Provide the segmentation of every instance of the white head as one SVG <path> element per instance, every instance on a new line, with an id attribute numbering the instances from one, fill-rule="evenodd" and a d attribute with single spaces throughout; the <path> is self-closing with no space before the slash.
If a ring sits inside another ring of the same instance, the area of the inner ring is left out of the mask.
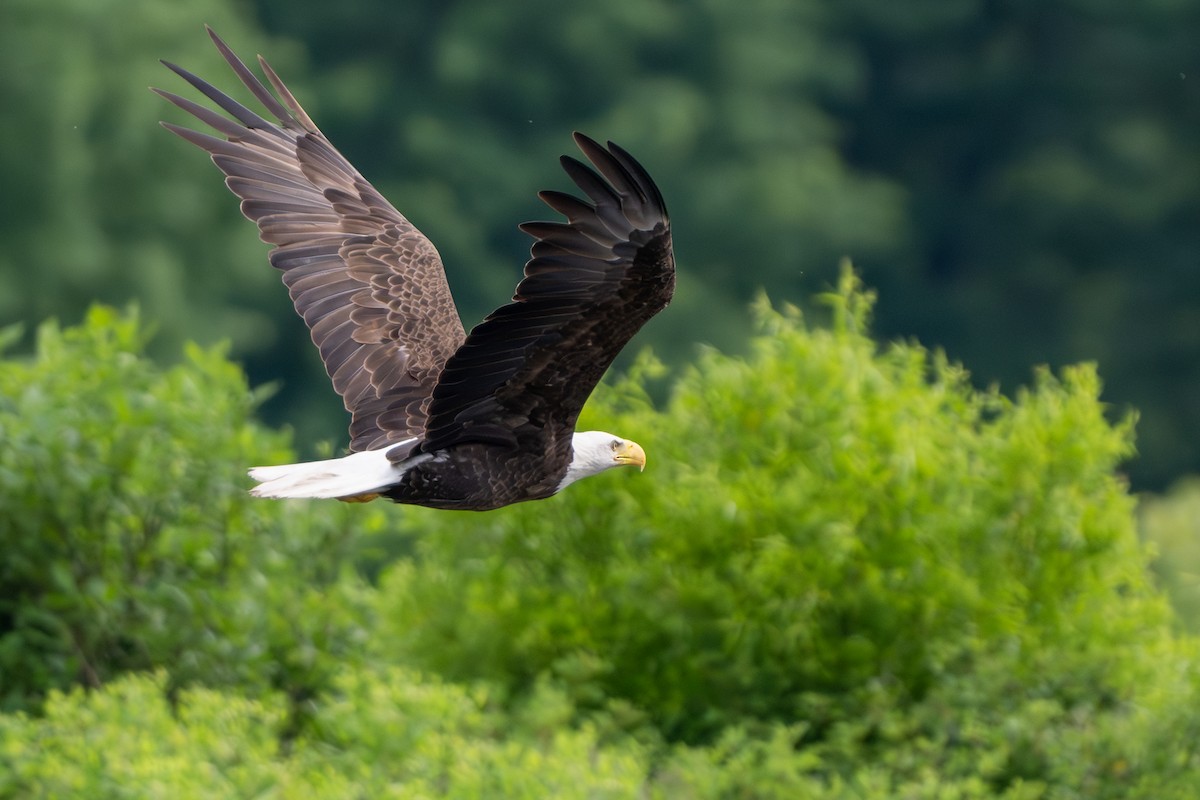
<path id="1" fill-rule="evenodd" d="M 560 491 L 568 485 L 580 479 L 594 475 L 613 467 L 634 465 L 644 470 L 646 458 L 643 448 L 636 443 L 602 431 L 574 432 L 572 444 L 573 456 L 566 474 L 555 491 Z"/>

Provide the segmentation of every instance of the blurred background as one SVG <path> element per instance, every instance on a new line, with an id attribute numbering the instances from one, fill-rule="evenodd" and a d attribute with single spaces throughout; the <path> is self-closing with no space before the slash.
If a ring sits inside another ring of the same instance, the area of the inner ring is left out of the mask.
<path id="1" fill-rule="evenodd" d="M 757 291 L 801 305 L 834 282 L 839 259 L 849 257 L 880 295 L 875 330 L 882 339 L 915 338 L 963 363 L 978 383 L 1011 389 L 1028 381 L 1033 365 L 1097 361 L 1114 412 L 1139 408 L 1139 456 L 1127 466 L 1135 489 L 1159 489 L 1200 467 L 1200 52 L 1200 1 L 1031 0 L 741 0 L 608 0 L 602 3 L 475 0 L 346 0 L 336 3 L 289 0 L 0 0 L 0 323 L 79 320 L 89 303 L 137 304 L 157 326 L 156 353 L 172 359 L 183 340 L 228 340 L 255 382 L 280 385 L 263 412 L 269 422 L 295 424 L 299 441 L 345 442 L 346 419 L 258 238 L 202 153 L 157 127 L 185 116 L 147 91 L 151 84 L 196 97 L 157 60 L 173 60 L 247 101 L 203 31 L 208 22 L 246 59 L 263 52 L 337 147 L 439 247 L 467 326 L 509 298 L 530 244 L 516 223 L 548 216 L 535 191 L 569 187 L 556 162 L 575 129 L 624 145 L 656 176 L 672 211 L 680 275 L 677 302 L 638 338 L 670 364 L 690 359 L 699 343 L 737 353 L 751 329 L 747 305 Z"/>

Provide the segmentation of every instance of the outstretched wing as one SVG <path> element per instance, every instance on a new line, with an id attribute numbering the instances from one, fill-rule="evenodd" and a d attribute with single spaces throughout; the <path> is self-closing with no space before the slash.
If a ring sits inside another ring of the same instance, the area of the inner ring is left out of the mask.
<path id="1" fill-rule="evenodd" d="M 267 120 L 184 69 L 162 62 L 225 111 L 227 117 L 167 91 L 153 90 L 219 133 L 224 139 L 164 122 L 165 127 L 208 152 L 226 176 L 226 184 L 241 200 L 241 212 L 258 225 L 262 240 L 273 245 L 269 262 L 281 271 L 297 312 L 304 318 L 334 386 L 351 414 L 351 451 L 374 449 L 422 435 L 432 391 L 445 363 L 465 339 L 436 248 L 406 218 L 390 205 L 326 139 L 261 55 L 258 62 L 278 94 L 278 100 L 210 28 L 209 36 L 240 79 L 276 121 Z"/>
<path id="2" fill-rule="evenodd" d="M 591 202 L 553 191 L 540 192 L 541 200 L 567 218 L 566 222 L 530 222 L 520 227 L 537 239 L 512 303 L 501 307 L 473 329 L 446 366 L 434 390 L 422 451 L 431 452 L 454 444 L 473 441 L 511 444 L 534 435 L 569 461 L 570 436 L 583 405 L 609 365 L 631 337 L 672 299 L 675 271 L 668 216 L 661 194 L 647 172 L 623 150 L 609 141 L 606 148 L 577 132 L 574 141 L 600 174 L 567 155 L 560 160 L 566 172 Z"/>

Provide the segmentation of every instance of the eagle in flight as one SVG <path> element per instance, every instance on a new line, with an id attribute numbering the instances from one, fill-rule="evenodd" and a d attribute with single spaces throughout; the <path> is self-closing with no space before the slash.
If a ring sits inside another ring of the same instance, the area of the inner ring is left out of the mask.
<path id="1" fill-rule="evenodd" d="M 217 106 L 224 114 L 159 88 L 153 90 L 212 129 L 216 135 L 163 122 L 166 128 L 207 152 L 271 249 L 268 260 L 280 271 L 297 313 L 304 319 L 335 388 L 351 415 L 349 455 L 342 458 L 250 469 L 256 496 L 332 498 L 354 502 L 384 497 L 396 502 L 445 509 L 486 510 L 550 496 L 577 480 L 623 464 L 645 467 L 645 453 L 637 443 L 605 432 L 574 430 L 584 403 L 620 350 L 673 296 L 675 271 L 668 214 L 658 187 L 637 160 L 611 141 L 604 146 L 577 132 L 573 139 L 592 166 L 563 155 L 561 166 L 587 199 L 549 190 L 538 196 L 566 221 L 525 223 L 519 226 L 535 240 L 513 298 L 465 333 L 434 245 L 370 185 L 327 140 L 262 56 L 257 59 L 276 97 L 210 28 L 213 43 L 269 116 L 260 115 L 178 65 L 162 62 Z"/>

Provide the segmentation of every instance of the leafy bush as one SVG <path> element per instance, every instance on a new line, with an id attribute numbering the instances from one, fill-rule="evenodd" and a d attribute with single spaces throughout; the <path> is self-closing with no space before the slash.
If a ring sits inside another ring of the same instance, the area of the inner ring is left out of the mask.
<path id="1" fill-rule="evenodd" d="M 826 768 L 847 773 L 863 758 L 885 759 L 883 768 L 983 776 L 992 791 L 1056 778 L 1051 752 L 1072 725 L 1122 718 L 1175 645 L 1168 632 L 1169 608 L 1150 584 L 1132 521 L 1133 503 L 1114 467 L 1132 452 L 1132 419 L 1107 422 L 1092 366 L 1037 373 L 1034 386 L 1011 399 L 973 389 L 961 369 L 913 344 L 878 349 L 864 331 L 871 301 L 847 274 L 831 303 L 831 329 L 807 331 L 796 313 L 757 309 L 763 330 L 747 360 L 706 351 L 677 381 L 664 413 L 655 412 L 645 394 L 648 361 L 591 407 L 589 423 L 643 440 L 652 462 L 644 475 L 615 474 L 574 487 L 559 498 L 490 515 L 405 515 L 420 536 L 418 558 L 396 564 L 383 577 L 380 652 L 458 681 L 489 680 L 517 698 L 542 681 L 565 687 L 573 704 L 627 727 L 649 729 L 671 741 L 718 743 L 733 725 L 751 732 L 801 723 L 796 745 L 828 749 Z M 887 753 L 909 753 L 911 764 L 886 765 Z"/>
<path id="2" fill-rule="evenodd" d="M 81 326 L 64 331 L 52 323 L 40 327 L 36 355 L 0 361 L 0 552 L 0 708 L 27 707 L 47 689 L 77 682 L 96 687 L 123 670 L 168 665 L 174 682 L 196 681 L 284 686 L 299 697 L 310 693 L 337 654 L 358 648 L 365 605 L 352 581 L 342 581 L 337 567 L 349 554 L 351 525 L 341 508 L 252 503 L 246 492 L 245 465 L 291 458 L 286 436 L 257 427 L 250 418 L 256 401 L 240 371 L 217 349 L 188 348 L 185 363 L 162 370 L 140 354 L 146 335 L 135 317 L 96 307 Z"/>
<path id="3" fill-rule="evenodd" d="M 664 372 L 648 357 L 596 399 L 585 422 L 641 439 L 652 458 L 646 475 L 617 472 L 576 485 L 558 498 L 481 515 L 328 503 L 251 503 L 244 494 L 244 464 L 290 457 L 284 437 L 252 423 L 253 395 L 219 351 L 190 350 L 186 364 L 160 370 L 141 357 L 137 321 L 98 309 L 80 329 L 43 328 L 35 358 L 4 361 L 0 377 L 0 547 L 0 665 L 7 702 L 36 712 L 0 714 L 0 796 L 142 797 L 243 796 L 315 797 L 982 798 L 1088 800 L 1191 798 L 1200 782 L 1198 640 L 1174 634 L 1169 606 L 1152 585 L 1134 528 L 1132 502 L 1114 467 L 1131 452 L 1132 420 L 1106 421 L 1091 367 L 1037 374 L 1033 388 L 1011 399 L 972 389 L 962 370 L 910 343 L 878 349 L 864 333 L 870 302 L 848 273 L 830 302 L 832 326 L 809 331 L 796 314 L 758 307 L 763 331 L 745 360 L 707 351 L 677 379 L 662 413 L 647 396 Z M 46 688 L 80 681 L 99 690 L 52 693 L 43 707 L 36 702 Z M 351 563 L 380 578 L 379 590 L 356 579 Z M 154 676 L 116 676 L 119 671 L 156 667 Z"/>
<path id="4" fill-rule="evenodd" d="M 1157 550 L 1152 565 L 1154 573 L 1170 597 L 1182 624 L 1193 633 L 1200 632 L 1200 480 L 1195 477 L 1179 481 L 1165 496 L 1147 495 L 1142 504 L 1139 517 L 1144 538 Z"/>
<path id="5" fill-rule="evenodd" d="M 740 798 L 887 800 L 894 798 L 1096 798 L 1191 799 L 1199 772 L 1194 753 L 1195 716 L 1179 706 L 1162 720 L 1161 708 L 1126 717 L 1107 716 L 1095 730 L 1084 720 L 1064 721 L 1046 704 L 1013 707 L 994 720 L 966 718 L 960 729 L 945 725 L 954 708 L 925 706 L 910 723 L 895 709 L 888 714 L 892 735 L 913 734 L 871 754 L 851 736 L 834 736 L 822 745 L 804 744 L 806 726 L 776 724 L 755 733 L 731 726 L 711 746 L 664 748 L 626 734 L 563 723 L 571 710 L 559 691 L 542 686 L 512 714 L 496 706 L 486 686 L 467 689 L 389 667 L 351 667 L 341 672 L 317 700 L 310 723 L 283 748 L 279 739 L 290 729 L 285 699 L 272 693 L 253 699 L 225 690 L 185 688 L 172 706 L 165 700 L 166 676 L 125 676 L 98 692 L 52 693 L 40 719 L 21 714 L 0 715 L 0 797 L 175 798 L 225 797 L 384 798 L 430 797 L 727 799 Z M 1002 788 L 992 778 L 1009 753 L 1039 743 L 1054 760 L 1047 768 L 1048 780 L 1017 780 Z"/>
<path id="6" fill-rule="evenodd" d="M 478 797 L 632 798 L 647 773 L 646 755 L 633 743 L 600 747 L 593 732 L 560 730 L 543 739 L 507 730 L 506 721 L 477 696 L 461 688 L 417 679 L 403 670 L 348 671 L 336 678 L 337 697 L 321 705 L 308 734 L 298 738 L 283 752 L 277 739 L 285 724 L 284 704 L 276 696 L 250 700 L 207 689 L 184 690 L 175 710 L 164 701 L 164 678 L 130 677 L 90 697 L 80 691 L 51 697 L 43 720 L 0 715 L 0 797 L 174 798 L 259 797 L 347 798 Z"/>

